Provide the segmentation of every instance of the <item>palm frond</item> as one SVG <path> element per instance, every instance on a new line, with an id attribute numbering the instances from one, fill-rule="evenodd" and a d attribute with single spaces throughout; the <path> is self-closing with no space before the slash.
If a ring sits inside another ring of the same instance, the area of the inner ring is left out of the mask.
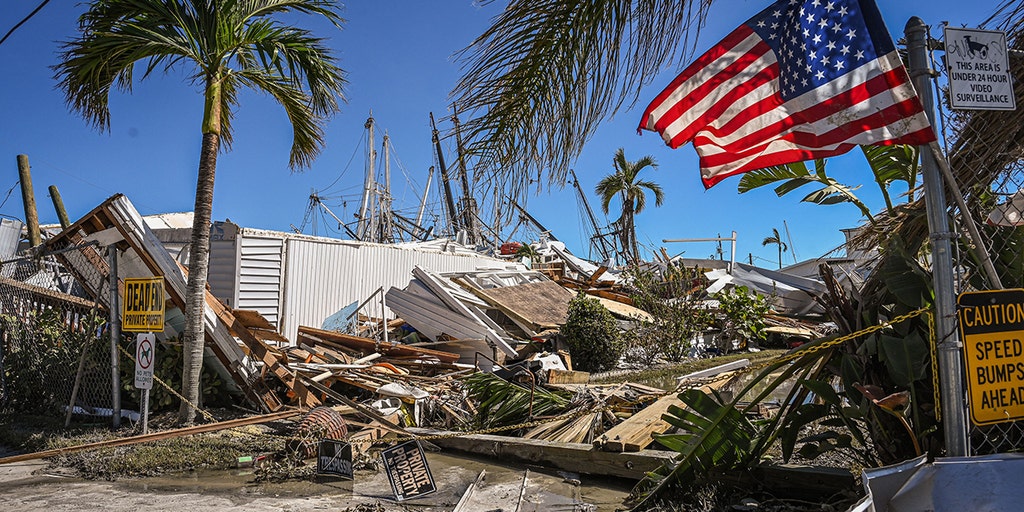
<path id="1" fill-rule="evenodd" d="M 512 0 L 484 33 L 457 55 L 465 73 L 451 94 L 469 118 L 462 126 L 468 152 L 481 158 L 482 166 L 509 183 L 513 195 L 522 194 L 530 178 L 548 173 L 548 183 L 563 183 L 569 167 L 596 130 L 600 122 L 613 116 L 623 104 L 635 102 L 642 87 L 678 56 L 687 55 L 704 22 L 711 1 L 685 0 L 681 2 L 633 2 L 626 0 L 579 2 L 572 0 Z"/>

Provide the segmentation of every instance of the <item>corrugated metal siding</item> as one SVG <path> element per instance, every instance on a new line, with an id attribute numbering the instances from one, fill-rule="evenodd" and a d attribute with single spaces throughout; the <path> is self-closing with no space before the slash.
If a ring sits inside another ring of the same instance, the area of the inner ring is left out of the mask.
<path id="1" fill-rule="evenodd" d="M 398 248 L 393 246 L 295 237 L 287 240 L 286 277 L 281 333 L 293 341 L 299 325 L 319 327 L 324 319 L 352 302 L 364 300 L 381 286 L 385 292 L 393 286 L 404 287 L 412 280 L 412 268 L 417 265 L 435 272 L 473 271 L 481 267 L 493 267 L 507 263 L 481 255 L 469 256 Z M 379 296 L 362 310 L 366 313 L 375 316 L 381 316 L 380 301 Z"/>
<path id="2" fill-rule="evenodd" d="M 240 246 L 237 297 L 236 309 L 255 310 L 264 316 L 271 324 L 278 325 L 281 309 L 283 258 L 284 239 L 268 237 L 251 237 L 242 235 L 238 238 Z"/>
<path id="3" fill-rule="evenodd" d="M 237 256 L 236 237 L 219 239 L 212 239 L 210 243 L 210 251 L 208 277 L 208 284 L 213 295 L 232 308 L 237 308 L 238 260 Z"/>

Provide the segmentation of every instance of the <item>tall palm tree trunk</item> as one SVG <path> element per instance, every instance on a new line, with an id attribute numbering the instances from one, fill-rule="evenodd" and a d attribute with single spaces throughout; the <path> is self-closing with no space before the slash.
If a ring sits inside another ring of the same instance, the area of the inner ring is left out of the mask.
<path id="1" fill-rule="evenodd" d="M 190 244 L 189 263 L 189 272 L 186 293 L 186 325 L 184 345 L 183 380 L 183 395 L 187 401 L 181 404 L 179 415 L 184 424 L 189 425 L 194 424 L 196 412 L 194 406 L 199 406 L 200 388 L 200 375 L 202 370 L 205 339 L 205 294 L 207 281 L 210 240 L 209 235 L 210 231 L 217 156 L 219 150 L 220 136 L 216 133 L 206 132 L 203 136 L 194 210 L 194 217 Z"/>

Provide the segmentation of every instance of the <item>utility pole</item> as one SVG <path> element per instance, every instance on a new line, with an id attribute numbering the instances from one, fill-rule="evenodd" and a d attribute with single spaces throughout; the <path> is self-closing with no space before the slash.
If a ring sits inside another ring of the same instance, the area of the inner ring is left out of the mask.
<path id="1" fill-rule="evenodd" d="M 62 229 L 66 229 L 71 225 L 65 209 L 60 193 L 55 185 L 50 185 L 48 189 Z"/>
<path id="2" fill-rule="evenodd" d="M 31 177 L 31 170 L 27 155 L 21 154 L 16 156 L 19 174 L 29 240 L 30 246 L 35 247 L 41 245 L 41 237 L 39 225 L 38 215 Z"/>
<path id="3" fill-rule="evenodd" d="M 938 338 L 938 352 L 940 399 L 945 443 L 948 456 L 968 456 L 967 428 L 961 352 L 962 345 L 956 325 L 955 295 L 951 245 L 950 240 L 956 235 L 950 231 L 942 179 L 937 161 L 932 152 L 925 147 L 921 151 L 924 192 L 932 249 L 932 269 L 935 300 L 935 326 Z M 905 26 L 905 36 L 907 43 L 909 73 L 931 124 L 935 127 L 934 99 L 929 78 L 934 72 L 929 66 L 927 42 L 929 29 L 920 17 L 912 17 Z"/>

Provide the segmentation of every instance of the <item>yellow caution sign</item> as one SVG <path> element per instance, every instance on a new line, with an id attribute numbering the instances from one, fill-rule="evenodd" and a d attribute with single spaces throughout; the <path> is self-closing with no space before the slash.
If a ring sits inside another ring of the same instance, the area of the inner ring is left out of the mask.
<path id="1" fill-rule="evenodd" d="M 958 321 L 964 347 L 964 357 L 971 419 L 977 426 L 1024 419 L 1024 288 L 975 292 L 965 292 L 958 297 Z"/>
<path id="2" fill-rule="evenodd" d="M 122 331 L 131 332 L 162 332 L 164 328 L 164 281 L 162 277 L 152 278 L 126 278 L 122 300 Z"/>

